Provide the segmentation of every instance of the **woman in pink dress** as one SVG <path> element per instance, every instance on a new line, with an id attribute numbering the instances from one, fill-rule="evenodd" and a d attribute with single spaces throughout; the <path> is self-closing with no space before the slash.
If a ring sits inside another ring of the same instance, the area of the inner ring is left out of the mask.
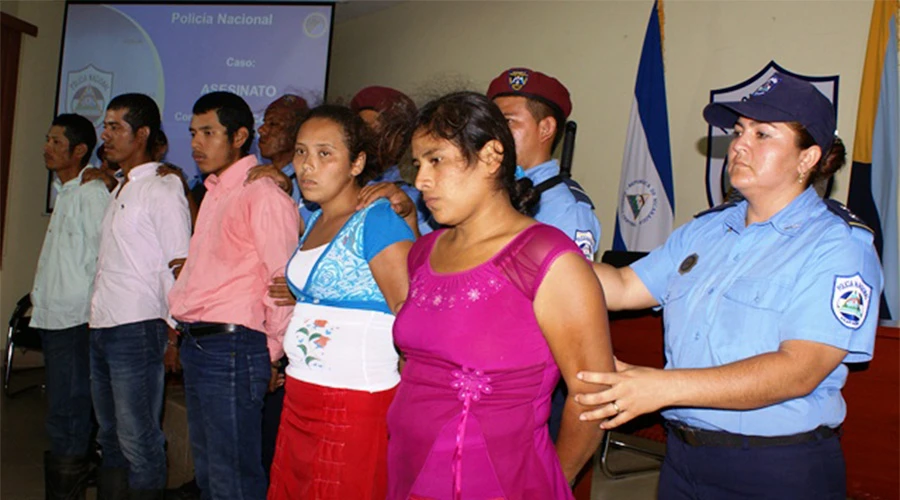
<path id="1" fill-rule="evenodd" d="M 596 427 L 577 420 L 582 408 L 570 398 L 566 403 L 562 428 L 554 450 L 547 428 L 551 392 L 562 374 L 573 395 L 588 389 L 575 375 L 580 370 L 613 370 L 613 365 L 603 293 L 589 265 L 573 242 L 557 229 L 539 223 L 521 213 L 537 201 L 529 179 L 515 180 L 515 144 L 501 111 L 483 95 L 465 92 L 447 95 L 426 105 L 418 116 L 412 139 L 412 155 L 418 170 L 416 185 L 437 222 L 447 227 L 417 240 L 409 254 L 410 293 L 394 324 L 394 339 L 406 360 L 396 397 L 389 411 L 388 486 L 390 500 L 572 499 L 570 483 L 594 452 L 603 433 Z"/>

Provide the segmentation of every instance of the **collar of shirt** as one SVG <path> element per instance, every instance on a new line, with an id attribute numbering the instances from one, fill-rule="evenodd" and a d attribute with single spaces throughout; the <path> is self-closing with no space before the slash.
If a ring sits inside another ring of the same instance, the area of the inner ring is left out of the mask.
<path id="1" fill-rule="evenodd" d="M 248 170 L 257 165 L 257 158 L 251 154 L 242 158 L 233 164 L 220 176 L 213 174 L 208 175 L 204 183 L 209 193 L 211 193 L 217 189 L 230 190 L 236 187 L 241 186 L 247 177 Z"/>
<path id="2" fill-rule="evenodd" d="M 133 182 L 156 174 L 156 171 L 160 163 L 156 162 L 148 162 L 135 167 L 130 170 L 127 175 L 129 182 Z"/>
<path id="3" fill-rule="evenodd" d="M 529 169 L 525 170 L 525 176 L 531 180 L 535 186 L 555 176 L 559 175 L 560 172 L 559 165 L 556 159 L 551 159 L 546 162 L 535 166 Z"/>
<path id="4" fill-rule="evenodd" d="M 59 193 L 71 189 L 80 185 L 84 173 L 87 168 L 95 168 L 88 165 L 81 169 L 81 170 L 77 176 L 63 184 L 57 175 L 53 177 L 53 188 Z"/>
<path id="5" fill-rule="evenodd" d="M 281 169 L 282 173 L 283 173 L 289 177 L 296 176 L 296 171 L 293 165 L 293 163 L 289 163 L 286 165 Z"/>
<path id="6" fill-rule="evenodd" d="M 809 220 L 817 212 L 813 209 L 820 198 L 813 187 L 809 187 L 782 209 L 768 220 L 758 225 L 769 225 L 782 234 L 789 236 L 796 235 L 805 222 Z M 747 208 L 748 201 L 742 201 L 737 205 L 736 210 L 730 210 L 723 221 L 726 228 L 740 234 L 745 227 Z"/>

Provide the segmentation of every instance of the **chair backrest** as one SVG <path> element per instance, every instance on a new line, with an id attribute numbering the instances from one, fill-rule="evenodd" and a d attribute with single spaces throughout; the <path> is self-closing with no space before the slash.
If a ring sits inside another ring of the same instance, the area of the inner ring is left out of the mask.
<path id="1" fill-rule="evenodd" d="M 9 326 L 11 330 L 12 340 L 16 348 L 21 348 L 37 350 L 41 349 L 41 340 L 39 334 L 29 326 L 31 317 L 30 314 L 32 303 L 31 305 L 30 294 L 27 294 L 18 301 L 15 309 L 9 320 Z"/>
<path id="2" fill-rule="evenodd" d="M 601 258 L 601 262 L 612 265 L 614 267 L 619 268 L 627 266 L 647 255 L 648 252 L 619 251 L 613 250 L 609 250 L 604 252 Z"/>

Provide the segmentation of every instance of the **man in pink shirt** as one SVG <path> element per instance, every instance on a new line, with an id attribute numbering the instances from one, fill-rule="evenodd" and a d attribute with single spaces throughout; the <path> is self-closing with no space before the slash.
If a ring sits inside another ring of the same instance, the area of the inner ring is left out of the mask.
<path id="1" fill-rule="evenodd" d="M 151 161 L 152 147 L 160 130 L 160 114 L 156 104 L 147 94 L 121 94 L 110 101 L 104 119 L 102 137 L 108 159 L 120 165 L 125 178 L 112 192 L 101 226 L 100 244 L 89 322 L 91 329 L 91 386 L 93 403 L 99 426 L 97 439 L 102 449 L 103 462 L 98 474 L 98 499 L 156 499 L 161 497 L 167 478 L 165 440 L 160 424 L 164 384 L 163 357 L 167 347 L 167 321 L 171 321 L 166 298 L 175 280 L 168 263 L 187 256 L 191 227 L 189 210 L 180 179 L 175 176 L 157 176 L 158 162 Z"/>
<path id="2" fill-rule="evenodd" d="M 190 128 L 194 158 L 206 178 L 207 193 L 200 210 L 184 268 L 169 295 L 170 307 L 182 333 L 181 360 L 184 375 L 189 428 L 196 477 L 204 499 L 265 499 L 267 483 L 261 460 L 262 405 L 271 374 L 271 362 L 282 357 L 282 338 L 292 311 L 290 307 L 278 306 L 266 294 L 272 278 L 283 275 L 285 265 L 298 244 L 300 218 L 292 199 L 268 178 L 246 184 L 247 172 L 258 162 L 248 154 L 254 132 L 254 117 L 248 105 L 236 94 L 215 91 L 202 97 L 195 103 Z"/>

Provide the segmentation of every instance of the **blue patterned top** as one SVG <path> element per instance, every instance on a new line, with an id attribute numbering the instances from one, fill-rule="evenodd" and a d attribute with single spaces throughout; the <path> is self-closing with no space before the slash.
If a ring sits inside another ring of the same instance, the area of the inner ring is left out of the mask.
<path id="1" fill-rule="evenodd" d="M 384 249 L 398 241 L 414 241 L 414 234 L 404 220 L 394 213 L 388 200 L 380 199 L 352 215 L 334 237 L 313 267 L 305 284 L 293 283 L 288 277 L 287 284 L 298 301 L 337 307 L 377 311 L 392 314 L 371 272 L 368 262 Z M 318 210 L 312 214 L 297 249 L 288 263 L 288 269 L 322 212 Z"/>

